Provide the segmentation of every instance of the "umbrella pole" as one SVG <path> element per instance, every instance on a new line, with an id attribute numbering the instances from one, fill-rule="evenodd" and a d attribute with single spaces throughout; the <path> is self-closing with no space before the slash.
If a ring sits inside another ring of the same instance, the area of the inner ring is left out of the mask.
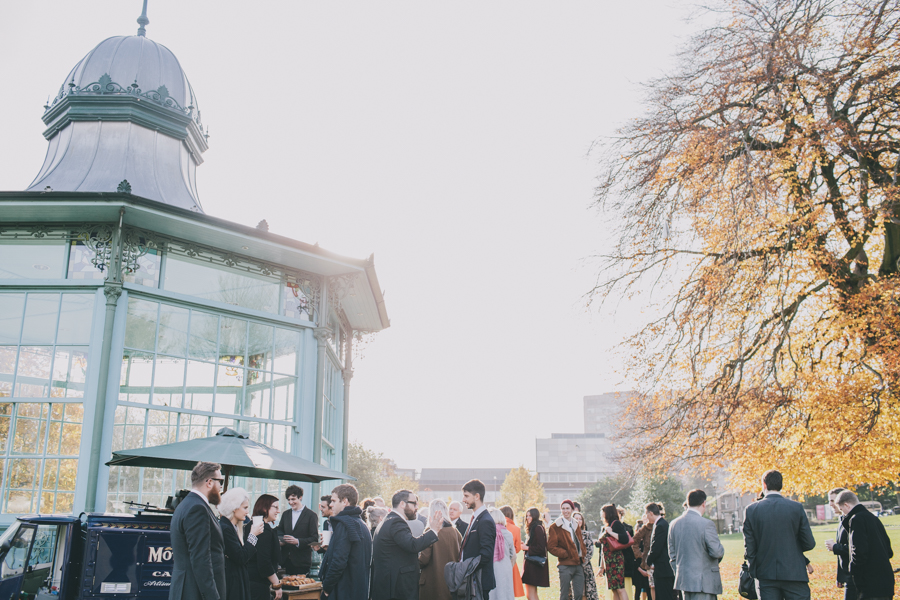
<path id="1" fill-rule="evenodd" d="M 223 493 L 228 490 L 229 478 L 230 472 L 229 474 L 230 469 L 228 465 L 224 465 L 222 469 L 224 479 L 225 479 L 223 486 Z"/>

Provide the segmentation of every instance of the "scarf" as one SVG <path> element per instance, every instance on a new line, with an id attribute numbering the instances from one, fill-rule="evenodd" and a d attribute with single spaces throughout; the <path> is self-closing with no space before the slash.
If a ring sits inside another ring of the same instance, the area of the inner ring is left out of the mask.
<path id="1" fill-rule="evenodd" d="M 505 540 L 502 533 L 505 529 L 505 527 L 495 523 L 496 529 L 496 537 L 494 550 L 493 561 L 496 562 L 503 560 L 506 556 Z"/>

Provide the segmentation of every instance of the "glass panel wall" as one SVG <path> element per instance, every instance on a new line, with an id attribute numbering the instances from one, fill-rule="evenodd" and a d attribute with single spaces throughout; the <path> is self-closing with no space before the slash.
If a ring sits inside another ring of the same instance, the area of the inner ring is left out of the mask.
<path id="1" fill-rule="evenodd" d="M 279 278 L 253 274 L 197 260 L 169 254 L 166 262 L 164 288 L 168 290 L 210 300 L 271 313 L 278 313 L 281 282 Z"/>
<path id="2" fill-rule="evenodd" d="M 57 241 L 45 240 L 35 242 L 21 241 L 0 241 L 0 279 L 61 279 L 65 278 L 66 242 L 61 240 Z"/>
<path id="3" fill-rule="evenodd" d="M 255 440 L 286 452 L 292 452 L 292 433 L 299 380 L 300 335 L 299 331 L 206 311 L 132 297 L 128 301 L 119 393 L 112 443 L 113 450 L 147 447 L 213 435 L 222 427 L 232 428 Z M 182 471 L 114 467 L 110 470 L 108 510 L 122 510 L 126 500 L 164 504 L 167 496 L 191 484 Z M 280 482 L 254 483 L 254 489 L 261 487 L 275 489 Z"/>
<path id="4" fill-rule="evenodd" d="M 0 293 L 0 427 L 0 513 L 54 512 L 67 513 L 72 511 L 83 417 L 83 405 L 80 399 L 84 397 L 89 356 L 89 346 L 94 300 L 94 294 L 25 292 L 19 293 Z"/>

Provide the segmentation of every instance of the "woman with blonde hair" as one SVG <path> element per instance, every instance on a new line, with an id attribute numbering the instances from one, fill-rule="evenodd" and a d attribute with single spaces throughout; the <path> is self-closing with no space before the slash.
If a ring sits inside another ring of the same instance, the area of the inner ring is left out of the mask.
<path id="1" fill-rule="evenodd" d="M 431 501 L 428 508 L 428 519 L 429 523 L 439 514 L 442 519 L 442 528 L 437 532 L 438 542 L 419 552 L 419 564 L 421 568 L 419 584 L 419 598 L 431 600 L 451 600 L 451 595 L 444 574 L 444 568 L 447 563 L 460 561 L 460 545 L 463 537 L 447 518 L 449 509 L 443 500 L 437 499 Z M 431 530 L 430 526 L 425 531 Z"/>
<path id="2" fill-rule="evenodd" d="M 489 513 L 495 523 L 497 529 L 493 559 L 493 563 L 496 586 L 489 594 L 489 600 L 514 600 L 513 576 L 511 567 L 515 562 L 516 558 L 512 534 L 507 530 L 505 516 L 497 507 L 489 509 Z"/>
<path id="3" fill-rule="evenodd" d="M 248 564 L 254 556 L 258 537 L 263 531 L 264 524 L 253 525 L 245 542 L 243 532 L 244 521 L 250 510 L 249 502 L 250 498 L 245 489 L 239 487 L 230 489 L 222 495 L 218 508 L 224 545 L 226 586 L 224 600 L 246 600 L 250 597 L 249 584 Z"/>

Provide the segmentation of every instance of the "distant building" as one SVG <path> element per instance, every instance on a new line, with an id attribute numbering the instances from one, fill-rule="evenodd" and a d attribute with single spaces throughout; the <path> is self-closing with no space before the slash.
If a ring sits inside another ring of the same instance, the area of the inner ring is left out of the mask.
<path id="1" fill-rule="evenodd" d="M 586 489 L 602 479 L 617 475 L 621 470 L 613 455 L 616 449 L 612 439 L 622 425 L 621 415 L 631 398 L 631 392 L 584 396 L 584 433 L 553 433 L 550 438 L 536 438 L 536 469 L 545 491 L 546 503 L 552 516 L 559 514 L 559 503 L 568 498 L 574 500 Z"/>
<path id="2" fill-rule="evenodd" d="M 484 483 L 486 489 L 484 501 L 491 506 L 495 505 L 502 485 L 507 475 L 513 468 L 492 469 L 438 468 L 423 468 L 418 479 L 420 501 L 429 502 L 434 499 L 462 500 L 462 486 L 471 479 L 478 479 Z"/>

